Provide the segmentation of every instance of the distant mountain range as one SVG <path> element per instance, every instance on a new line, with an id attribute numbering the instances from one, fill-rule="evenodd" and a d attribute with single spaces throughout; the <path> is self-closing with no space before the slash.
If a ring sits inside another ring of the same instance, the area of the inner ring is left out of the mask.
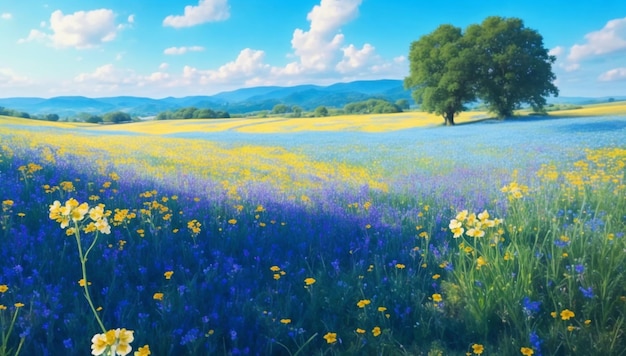
<path id="1" fill-rule="evenodd" d="M 237 114 L 272 109 L 276 104 L 296 105 L 306 110 L 313 110 L 319 106 L 341 108 L 348 103 L 373 98 L 385 99 L 394 102 L 400 99 L 407 99 L 413 104 L 410 91 L 404 89 L 402 80 L 382 79 L 384 80 L 357 81 L 346 83 L 339 83 L 327 86 L 303 85 L 288 87 L 270 86 L 245 88 L 209 96 L 191 96 L 179 98 L 169 97 L 160 99 L 126 96 L 98 98 L 91 98 L 80 96 L 63 96 L 46 99 L 40 98 L 0 98 L 0 106 L 34 115 L 57 114 L 62 117 L 70 117 L 82 113 L 101 115 L 108 112 L 120 111 L 139 116 L 152 116 L 164 111 L 180 109 L 186 107 L 209 108 L 215 111 L 226 111 L 232 114 Z M 549 103 L 589 104 L 594 103 L 607 102 L 609 98 L 560 97 L 548 99 Z M 616 100 L 626 100 L 626 97 L 612 97 Z"/>
<path id="2" fill-rule="evenodd" d="M 100 115 L 111 111 L 120 111 L 139 116 L 152 116 L 164 111 L 174 110 L 186 107 L 209 108 L 215 111 L 221 110 L 234 114 L 270 110 L 277 104 L 296 105 L 306 110 L 313 110 L 319 106 L 342 108 L 347 103 L 375 98 L 385 99 L 394 102 L 400 99 L 406 99 L 412 102 L 410 91 L 404 90 L 402 80 L 373 80 L 371 81 L 358 81 L 347 83 L 339 83 L 327 86 L 303 85 L 288 87 L 270 86 L 245 88 L 209 96 L 191 96 L 179 98 L 169 97 L 161 99 L 128 96 L 97 98 L 91 98 L 80 96 L 63 96 L 46 99 L 40 98 L 0 98 L 0 106 L 34 115 L 57 114 L 62 117 L 72 116 L 83 113 Z"/>

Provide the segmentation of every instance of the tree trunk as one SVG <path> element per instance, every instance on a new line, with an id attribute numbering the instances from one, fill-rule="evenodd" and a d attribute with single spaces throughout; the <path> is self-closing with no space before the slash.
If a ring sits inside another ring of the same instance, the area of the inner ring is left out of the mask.
<path id="1" fill-rule="evenodd" d="M 453 126 L 455 125 L 454 118 L 454 111 L 449 111 L 445 113 L 444 114 L 445 125 L 447 126 Z"/>

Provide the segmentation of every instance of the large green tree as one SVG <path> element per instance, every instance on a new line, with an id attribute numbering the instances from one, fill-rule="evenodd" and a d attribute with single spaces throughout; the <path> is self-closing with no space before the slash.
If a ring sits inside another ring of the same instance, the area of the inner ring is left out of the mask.
<path id="1" fill-rule="evenodd" d="M 557 58 L 550 55 L 544 46 L 542 36 L 536 31 L 526 27 L 521 19 L 515 18 L 489 17 L 479 25 L 472 25 L 468 27 L 464 36 L 474 51 L 473 56 L 478 64 L 476 73 L 478 96 L 487 106 L 489 110 L 501 118 L 512 116 L 514 110 L 520 108 L 521 104 L 526 103 L 539 112 L 546 103 L 546 97 L 550 95 L 558 96 L 558 89 L 553 83 L 556 78 L 552 70 L 552 65 Z"/>
<path id="2" fill-rule="evenodd" d="M 407 89 L 413 89 L 413 97 L 422 110 L 444 116 L 446 125 L 454 125 L 454 116 L 459 112 L 465 109 L 463 104 L 475 100 L 473 63 L 472 58 L 469 54 L 471 51 L 465 43 L 461 29 L 450 25 L 442 25 L 430 34 L 424 36 L 411 44 L 409 56 L 410 66 L 410 75 L 404 80 L 404 84 Z"/>
<path id="3" fill-rule="evenodd" d="M 548 51 L 543 45 L 543 39 L 537 31 L 526 28 L 521 19 L 513 18 L 489 17 L 480 24 L 469 26 L 464 34 L 460 28 L 449 25 L 442 25 L 433 32 L 420 38 L 411 44 L 409 56 L 410 64 L 410 74 L 404 81 L 405 87 L 413 90 L 413 96 L 423 110 L 443 115 L 446 125 L 454 125 L 454 115 L 465 109 L 464 105 L 477 99 L 482 100 L 492 112 L 501 118 L 509 116 L 524 103 L 531 105 L 535 110 L 541 110 L 546 103 L 546 96 L 559 94 L 553 82 L 556 78 L 551 69 L 556 57 L 548 55 Z"/>

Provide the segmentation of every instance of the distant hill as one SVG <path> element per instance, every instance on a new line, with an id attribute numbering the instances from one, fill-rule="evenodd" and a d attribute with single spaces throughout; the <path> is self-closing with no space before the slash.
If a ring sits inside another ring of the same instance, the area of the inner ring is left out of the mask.
<path id="1" fill-rule="evenodd" d="M 80 113 L 101 115 L 113 111 L 120 111 L 139 116 L 152 116 L 164 111 L 175 110 L 185 107 L 208 108 L 217 111 L 226 111 L 232 114 L 237 114 L 271 109 L 277 104 L 296 105 L 310 111 L 319 106 L 342 108 L 348 103 L 373 98 L 385 99 L 394 102 L 400 99 L 406 99 L 413 103 L 410 92 L 404 89 L 402 80 L 383 79 L 382 80 L 357 81 L 345 83 L 338 83 L 327 86 L 309 85 L 301 85 L 288 87 L 272 86 L 246 88 L 220 93 L 210 96 L 191 96 L 179 98 L 170 97 L 159 99 L 127 96 L 94 98 L 79 96 L 64 96 L 47 99 L 37 98 L 0 98 L 0 106 L 34 115 L 57 114 L 62 117 L 74 116 Z M 560 104 L 565 103 L 578 105 L 607 102 L 609 98 L 558 97 L 548 99 L 549 103 Z M 626 100 L 624 96 L 612 98 L 617 101 Z"/>
<path id="2" fill-rule="evenodd" d="M 213 110 L 227 111 L 232 114 L 270 110 L 277 104 L 296 105 L 306 110 L 313 110 L 320 105 L 340 108 L 351 102 L 375 98 L 380 98 L 395 101 L 399 99 L 412 100 L 409 91 L 404 90 L 402 80 L 373 80 L 371 81 L 358 81 L 347 83 L 339 83 L 327 86 L 303 85 L 288 87 L 271 86 L 246 88 L 220 93 L 210 96 L 191 96 L 179 98 L 170 97 L 159 99 L 127 96 L 95 98 L 76 96 L 53 97 L 49 99 L 35 98 L 0 98 L 0 106 L 34 115 L 57 114 L 62 117 L 73 116 L 79 113 L 86 113 L 99 115 L 113 111 L 121 111 L 140 116 L 151 116 L 167 110 L 174 110 L 185 107 L 209 108 Z"/>

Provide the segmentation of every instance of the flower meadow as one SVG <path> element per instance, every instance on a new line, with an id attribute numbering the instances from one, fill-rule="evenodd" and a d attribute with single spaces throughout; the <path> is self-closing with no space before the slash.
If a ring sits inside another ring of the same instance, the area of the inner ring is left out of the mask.
<path id="1" fill-rule="evenodd" d="M 538 118 L 478 122 L 454 127 L 411 127 L 378 132 L 343 129 L 284 132 L 284 125 L 274 132 L 267 125 L 258 132 L 238 131 L 237 126 L 212 131 L 221 121 L 186 122 L 193 130 L 169 131 L 177 122 L 151 122 L 114 126 L 51 124 L 45 127 L 0 117 L 0 355 L 381 355 L 625 355 L 626 269 L 626 117 L 619 116 L 552 119 Z"/>

